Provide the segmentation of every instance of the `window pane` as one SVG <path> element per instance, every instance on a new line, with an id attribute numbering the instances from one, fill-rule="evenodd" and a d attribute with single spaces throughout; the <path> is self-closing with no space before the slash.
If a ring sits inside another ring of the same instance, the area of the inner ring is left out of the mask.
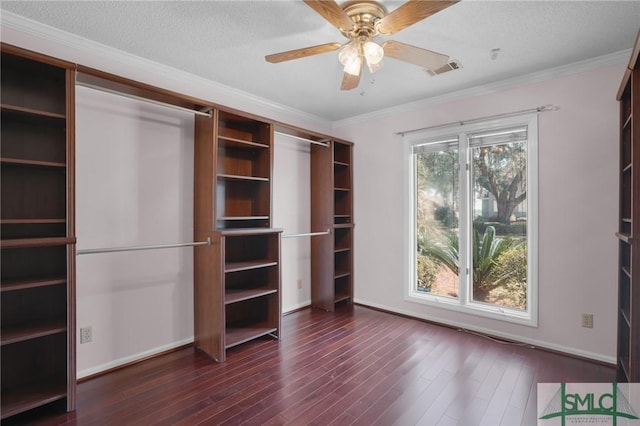
<path id="1" fill-rule="evenodd" d="M 527 184 L 526 180 L 527 150 L 526 141 L 513 142 L 471 147 L 472 164 L 473 214 L 473 235 L 472 248 L 473 262 L 472 295 L 473 300 L 516 309 L 526 310 L 527 276 Z"/>
<path id="2" fill-rule="evenodd" d="M 431 152 L 422 152 L 415 154 L 416 166 L 415 172 L 416 192 L 415 196 L 416 204 L 416 238 L 417 246 L 416 259 L 417 277 L 416 290 L 442 296 L 458 297 L 458 223 L 459 217 L 458 182 L 458 149 L 444 147 L 440 150 L 432 148 Z"/>

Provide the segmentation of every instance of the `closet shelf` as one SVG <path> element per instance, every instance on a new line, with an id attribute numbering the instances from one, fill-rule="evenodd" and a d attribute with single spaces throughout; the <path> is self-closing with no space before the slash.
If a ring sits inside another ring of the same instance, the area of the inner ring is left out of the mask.
<path id="1" fill-rule="evenodd" d="M 216 219 L 219 221 L 238 221 L 257 220 L 265 220 L 269 218 L 268 216 L 261 215 L 259 216 L 221 216 Z"/>
<path id="2" fill-rule="evenodd" d="M 618 239 L 628 244 L 632 244 L 633 243 L 633 239 L 630 234 L 618 232 L 615 233 L 615 234 Z"/>
<path id="3" fill-rule="evenodd" d="M 350 188 L 342 187 L 334 187 L 334 191 L 350 192 Z"/>
<path id="4" fill-rule="evenodd" d="M 338 271 L 336 270 L 334 277 L 334 279 L 336 279 L 349 276 L 350 275 L 350 271 Z"/>
<path id="5" fill-rule="evenodd" d="M 7 326 L 2 328 L 1 345 L 3 346 L 50 335 L 60 333 L 66 332 L 67 326 L 65 321 L 45 320 L 47 321 L 39 321 L 12 326 Z"/>
<path id="6" fill-rule="evenodd" d="M 278 328 L 270 327 L 267 322 L 262 322 L 248 325 L 244 324 L 236 326 L 232 325 L 226 329 L 226 339 L 225 348 L 229 348 L 266 335 L 276 332 Z"/>
<path id="7" fill-rule="evenodd" d="M 276 228 L 234 228 L 232 229 L 219 230 L 220 234 L 226 236 L 241 236 L 267 234 L 271 234 L 275 233 L 282 232 L 282 229 Z M 252 219 L 255 217 L 251 217 Z"/>
<path id="8" fill-rule="evenodd" d="M 632 277 L 631 273 L 627 267 L 622 266 L 621 269 L 622 272 L 630 278 Z"/>
<path id="9" fill-rule="evenodd" d="M 624 129 L 630 126 L 632 120 L 633 114 L 629 114 L 629 115 L 626 119 L 622 127 Z"/>
<path id="10" fill-rule="evenodd" d="M 65 277 L 57 277 L 55 278 L 34 279 L 24 280 L 19 280 L 3 281 L 0 287 L 1 292 L 13 291 L 22 290 L 33 288 L 44 287 L 54 285 L 66 284 L 67 281 Z"/>
<path id="11" fill-rule="evenodd" d="M 270 145 L 257 142 L 249 141 L 230 137 L 222 136 L 218 136 L 219 141 L 223 142 L 225 147 L 246 148 L 250 149 L 255 148 L 268 149 Z"/>
<path id="12" fill-rule="evenodd" d="M 344 223 L 342 224 L 334 224 L 334 229 L 343 228 L 352 228 L 356 225 L 352 223 Z"/>
<path id="13" fill-rule="evenodd" d="M 236 175 L 226 174 L 219 174 L 216 176 L 220 179 L 237 180 L 241 181 L 264 182 L 269 182 L 269 178 L 265 177 L 251 176 Z"/>
<path id="14" fill-rule="evenodd" d="M 349 163 L 338 161 L 334 161 L 334 165 L 344 167 L 349 167 L 350 165 Z"/>
<path id="15" fill-rule="evenodd" d="M 13 112 L 25 114 L 42 116 L 52 118 L 65 119 L 67 115 L 58 113 L 36 109 L 6 104 L 1 104 L 1 108 L 3 112 L 7 111 L 9 112 Z"/>
<path id="16" fill-rule="evenodd" d="M 34 238 L 14 239 L 0 240 L 0 248 L 22 248 L 31 247 L 54 246 L 73 244 L 77 243 L 75 237 L 51 237 L 49 238 Z"/>
<path id="17" fill-rule="evenodd" d="M 3 419 L 28 410 L 65 398 L 67 396 L 65 383 L 59 383 L 48 381 L 41 381 L 35 384 L 11 389 L 11 392 L 3 392 L 1 410 Z"/>
<path id="18" fill-rule="evenodd" d="M 621 315 L 627 326 L 628 327 L 632 326 L 631 325 L 629 318 L 630 318 L 629 313 L 630 312 L 626 309 L 622 309 L 621 307 L 620 311 Z"/>
<path id="19" fill-rule="evenodd" d="M 345 248 L 335 248 L 334 253 L 338 253 L 347 252 L 351 250 L 350 246 Z"/>
<path id="20" fill-rule="evenodd" d="M 1 219 L 0 224 L 7 224 L 11 225 L 16 224 L 62 224 L 66 223 L 66 218 L 42 218 L 40 219 Z"/>
<path id="21" fill-rule="evenodd" d="M 237 272 L 263 268 L 279 265 L 277 261 L 273 261 L 266 259 L 262 259 L 260 260 L 247 261 L 237 262 L 229 262 L 225 264 L 225 268 L 224 272 L 227 273 Z"/>
<path id="22" fill-rule="evenodd" d="M 335 296 L 335 303 L 350 299 L 350 295 L 348 294 L 340 293 L 336 293 Z"/>
<path id="23" fill-rule="evenodd" d="M 0 163 L 6 165 L 10 165 L 40 167 L 66 168 L 66 163 L 35 160 L 29 160 L 14 158 L 0 157 Z"/>
<path id="24" fill-rule="evenodd" d="M 225 289 L 225 304 L 230 304 L 251 299 L 265 296 L 271 294 L 277 293 L 277 289 L 266 287 L 258 287 L 260 288 L 244 289 Z"/>

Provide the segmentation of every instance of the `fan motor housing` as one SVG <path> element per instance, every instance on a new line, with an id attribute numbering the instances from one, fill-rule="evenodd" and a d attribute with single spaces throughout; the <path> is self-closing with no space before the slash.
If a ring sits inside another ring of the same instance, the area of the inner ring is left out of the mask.
<path id="1" fill-rule="evenodd" d="M 341 6 L 344 11 L 355 23 L 355 27 L 351 30 L 340 30 L 344 36 L 352 40 L 357 39 L 365 39 L 370 40 L 379 34 L 375 25 L 377 21 L 386 16 L 387 12 L 386 8 L 382 4 L 371 1 L 348 1 Z"/>

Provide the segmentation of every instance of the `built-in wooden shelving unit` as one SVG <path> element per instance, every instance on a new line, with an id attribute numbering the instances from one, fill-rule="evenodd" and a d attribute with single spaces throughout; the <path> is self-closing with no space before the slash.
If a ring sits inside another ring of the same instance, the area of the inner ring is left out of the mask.
<path id="1" fill-rule="evenodd" d="M 640 206 L 640 61 L 639 57 L 640 47 L 640 34 L 639 32 L 628 68 L 623 79 L 617 98 L 620 104 L 620 137 L 619 141 L 620 157 L 620 195 L 618 232 L 617 232 L 619 251 L 618 286 L 618 380 L 622 382 L 640 382 Z"/>
<path id="2" fill-rule="evenodd" d="M 0 209 L 1 291 L 1 384 L 2 390 L 1 415 L 3 419 L 54 402 L 64 400 L 67 411 L 75 409 L 75 302 L 74 269 L 75 261 L 74 193 L 74 86 L 73 65 L 2 44 L 1 71 L 1 113 L 2 143 L 0 147 L 0 188 L 2 201 Z"/>

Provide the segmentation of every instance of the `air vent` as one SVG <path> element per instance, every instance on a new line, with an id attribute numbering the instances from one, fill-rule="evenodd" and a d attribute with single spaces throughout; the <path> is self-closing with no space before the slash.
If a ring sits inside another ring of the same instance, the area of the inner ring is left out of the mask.
<path id="1" fill-rule="evenodd" d="M 458 69 L 462 67 L 460 63 L 456 60 L 452 60 L 443 66 L 439 68 L 434 70 L 428 69 L 425 70 L 429 75 L 434 76 Z"/>

